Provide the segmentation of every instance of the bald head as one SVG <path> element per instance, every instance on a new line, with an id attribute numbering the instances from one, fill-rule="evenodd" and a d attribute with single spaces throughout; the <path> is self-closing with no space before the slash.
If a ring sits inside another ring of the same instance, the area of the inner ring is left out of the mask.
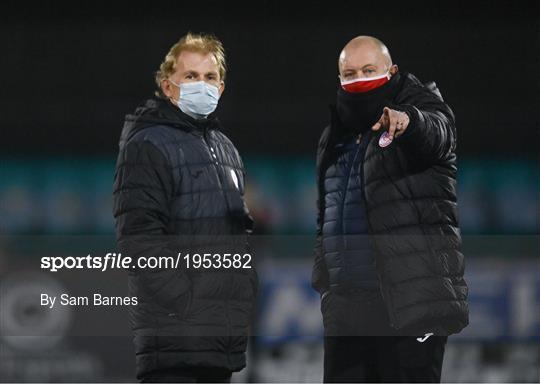
<path id="1" fill-rule="evenodd" d="M 370 77 L 381 75 L 389 71 L 393 75 L 397 70 L 397 66 L 392 64 L 392 60 L 388 49 L 384 43 L 375 37 L 367 36 L 358 36 L 348 42 L 341 52 L 338 62 L 340 76 L 342 80 L 349 80 L 357 78 Z"/>

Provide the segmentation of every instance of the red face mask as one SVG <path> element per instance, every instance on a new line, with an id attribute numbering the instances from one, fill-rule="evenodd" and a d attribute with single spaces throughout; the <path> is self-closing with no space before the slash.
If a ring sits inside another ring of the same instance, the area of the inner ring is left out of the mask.
<path id="1" fill-rule="evenodd" d="M 345 81 L 341 81 L 341 85 L 344 90 L 351 93 L 362 93 L 370 91 L 379 87 L 385 84 L 390 80 L 390 75 L 388 71 L 386 74 L 368 78 L 359 78 Z"/>

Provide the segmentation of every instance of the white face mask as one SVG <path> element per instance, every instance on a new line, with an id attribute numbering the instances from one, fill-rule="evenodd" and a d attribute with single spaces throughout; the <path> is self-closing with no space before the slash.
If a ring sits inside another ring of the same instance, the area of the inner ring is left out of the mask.
<path id="1" fill-rule="evenodd" d="M 178 84 L 169 79 L 171 83 L 179 87 L 179 99 L 175 101 L 179 108 L 185 113 L 195 118 L 199 118 L 206 117 L 216 109 L 220 97 L 219 90 L 216 86 L 209 84 L 204 81 L 191 82 Z"/>

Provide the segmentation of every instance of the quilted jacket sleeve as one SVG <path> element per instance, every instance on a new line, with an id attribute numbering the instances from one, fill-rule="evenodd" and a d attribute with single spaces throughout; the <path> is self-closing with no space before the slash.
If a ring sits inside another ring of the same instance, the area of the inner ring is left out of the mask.
<path id="1" fill-rule="evenodd" d="M 323 238 L 322 231 L 324 211 L 324 205 L 322 201 L 323 197 L 320 190 L 319 175 L 322 164 L 322 156 L 324 144 L 328 139 L 328 129 L 326 129 L 321 138 L 318 149 L 317 160 L 317 203 L 317 226 L 314 253 L 314 263 L 312 273 L 312 287 L 322 295 L 329 287 L 329 282 L 328 271 L 324 260 L 323 249 Z"/>
<path id="2" fill-rule="evenodd" d="M 121 148 L 117 161 L 114 185 L 114 215 L 116 219 L 116 228 L 118 248 L 124 257 L 129 256 L 135 261 L 140 258 L 155 257 L 176 257 L 179 251 L 174 248 L 173 236 L 168 235 L 169 211 L 169 204 L 173 191 L 171 170 L 167 160 L 161 151 L 149 141 L 131 141 Z M 190 283 L 184 270 L 171 268 L 136 268 L 132 270 L 137 276 L 142 287 L 160 305 L 169 309 L 182 309 L 187 299 Z"/>
<path id="3" fill-rule="evenodd" d="M 324 259 L 323 255 L 322 238 L 322 232 L 321 213 L 319 208 L 319 212 L 317 222 L 317 230 L 314 251 L 314 264 L 312 272 L 312 287 L 316 290 L 322 295 L 328 288 L 328 273 Z"/>
<path id="4" fill-rule="evenodd" d="M 413 87 L 404 100 L 396 109 L 406 112 L 410 119 L 410 124 L 400 139 L 410 150 L 426 160 L 434 163 L 445 159 L 455 151 L 456 145 L 456 131 L 454 113 L 444 101 L 432 82 L 432 86 L 418 87 Z"/>

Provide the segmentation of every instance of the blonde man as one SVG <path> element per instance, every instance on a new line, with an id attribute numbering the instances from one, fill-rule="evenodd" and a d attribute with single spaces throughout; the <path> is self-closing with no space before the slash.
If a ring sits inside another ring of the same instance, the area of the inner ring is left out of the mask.
<path id="1" fill-rule="evenodd" d="M 244 169 L 240 156 L 232 143 L 221 131 L 219 121 L 212 115 L 225 88 L 226 63 L 222 42 L 210 35 L 189 33 L 172 46 L 156 74 L 157 91 L 156 96 L 137 108 L 134 114 L 127 115 L 121 137 L 114 186 L 114 215 L 116 219 L 118 246 L 123 255 L 133 257 L 133 267 L 129 272 L 129 294 L 138 298 L 138 305 L 131 308 L 130 315 L 136 352 L 137 378 L 142 382 L 230 382 L 231 373 L 244 368 L 248 329 L 257 290 L 257 280 L 253 267 L 247 263 L 234 264 L 226 254 L 244 244 L 253 223 L 244 201 Z M 203 265 L 194 257 L 182 258 L 176 267 L 145 268 L 148 257 L 175 257 L 190 251 L 213 254 Z"/>

